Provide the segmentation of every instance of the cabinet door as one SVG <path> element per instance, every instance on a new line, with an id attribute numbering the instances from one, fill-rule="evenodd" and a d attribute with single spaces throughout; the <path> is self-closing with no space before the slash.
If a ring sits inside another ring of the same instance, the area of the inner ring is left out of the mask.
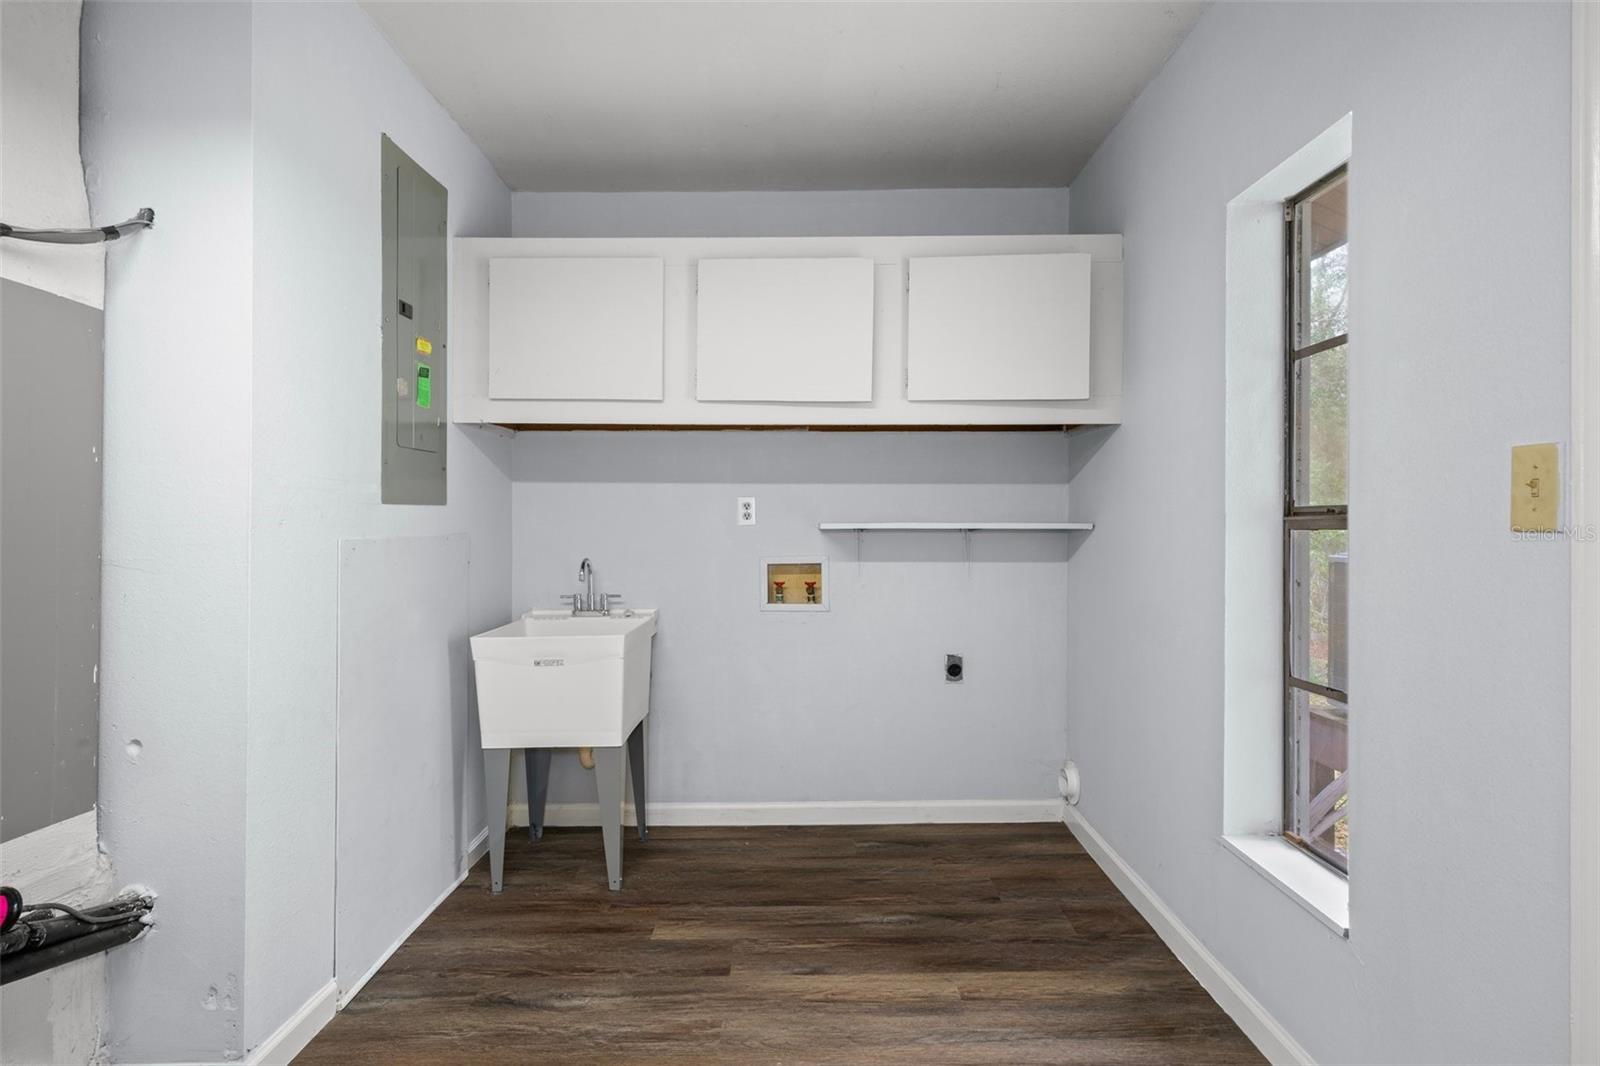
<path id="1" fill-rule="evenodd" d="M 822 259 L 706 259 L 699 261 L 696 333 L 696 397 L 702 401 L 789 402 L 869 402 L 872 398 L 874 263 L 865 257 Z"/>
<path id="2" fill-rule="evenodd" d="M 590 400 L 661 400 L 663 395 L 663 260 L 655 258 L 496 258 L 490 260 L 489 321 L 489 398 L 494 399 Z"/>
<path id="3" fill-rule="evenodd" d="M 1041 401 L 1087 399 L 1090 395 L 1090 255 L 1083 253 L 909 258 L 908 263 L 907 398 L 916 401 Z"/>

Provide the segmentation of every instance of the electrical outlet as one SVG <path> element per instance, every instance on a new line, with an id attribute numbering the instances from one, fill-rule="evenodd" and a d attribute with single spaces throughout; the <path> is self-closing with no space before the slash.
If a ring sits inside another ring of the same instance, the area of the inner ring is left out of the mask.
<path id="1" fill-rule="evenodd" d="M 1515 532 L 1544 532 L 1558 530 L 1561 495 L 1559 447 L 1555 442 L 1512 446 L 1511 504 L 1510 529 Z"/>
<path id="2" fill-rule="evenodd" d="M 756 524 L 755 497 L 739 497 L 737 501 L 737 524 L 742 526 L 747 525 L 752 526 Z"/>

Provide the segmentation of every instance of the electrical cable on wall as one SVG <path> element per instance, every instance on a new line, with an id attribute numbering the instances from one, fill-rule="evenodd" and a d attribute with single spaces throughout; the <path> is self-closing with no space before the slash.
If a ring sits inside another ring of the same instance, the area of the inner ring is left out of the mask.
<path id="1" fill-rule="evenodd" d="M 132 887 L 107 903 L 82 909 L 58 902 L 27 905 L 14 887 L 0 885 L 0 986 L 115 947 L 138 938 L 148 926 L 154 905 L 153 893 Z"/>
<path id="2" fill-rule="evenodd" d="M 21 240 L 57 244 L 92 244 L 112 241 L 153 226 L 155 214 L 152 208 L 143 208 L 133 217 L 121 223 L 110 226 L 73 229 L 31 229 L 0 222 L 0 238 L 6 237 Z"/>

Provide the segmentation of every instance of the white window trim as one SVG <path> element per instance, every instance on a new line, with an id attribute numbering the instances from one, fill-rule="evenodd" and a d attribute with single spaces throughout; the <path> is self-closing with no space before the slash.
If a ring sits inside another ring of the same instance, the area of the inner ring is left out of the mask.
<path id="1" fill-rule="evenodd" d="M 1226 350 L 1223 844 L 1342 937 L 1348 935 L 1348 880 L 1281 837 L 1283 810 L 1282 542 L 1283 336 L 1283 203 L 1351 159 L 1353 120 L 1348 114 L 1226 205 Z"/>
<path id="2" fill-rule="evenodd" d="M 1571 538 L 1572 617 L 1571 622 L 1571 903 L 1570 1056 L 1573 1063 L 1600 1062 L 1600 669 L 1591 652 L 1600 637 L 1600 545 L 1587 536 L 1600 520 L 1600 316 L 1592 310 L 1600 303 L 1600 10 L 1587 3 L 1572 4 L 1572 149 L 1573 171 L 1572 206 L 1572 465 L 1569 511 L 1576 535 Z"/>
<path id="3" fill-rule="evenodd" d="M 1293 844 L 1276 835 L 1225 835 L 1219 839 L 1226 848 L 1309 912 L 1340 937 L 1349 938 L 1349 884 L 1347 878 Z"/>

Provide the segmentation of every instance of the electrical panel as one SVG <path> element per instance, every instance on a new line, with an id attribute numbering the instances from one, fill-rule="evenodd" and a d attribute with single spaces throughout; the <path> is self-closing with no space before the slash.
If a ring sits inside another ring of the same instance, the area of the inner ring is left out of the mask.
<path id="1" fill-rule="evenodd" d="M 398 504 L 442 504 L 446 503 L 447 435 L 447 190 L 386 137 L 382 137 L 383 383 L 382 502 Z"/>

